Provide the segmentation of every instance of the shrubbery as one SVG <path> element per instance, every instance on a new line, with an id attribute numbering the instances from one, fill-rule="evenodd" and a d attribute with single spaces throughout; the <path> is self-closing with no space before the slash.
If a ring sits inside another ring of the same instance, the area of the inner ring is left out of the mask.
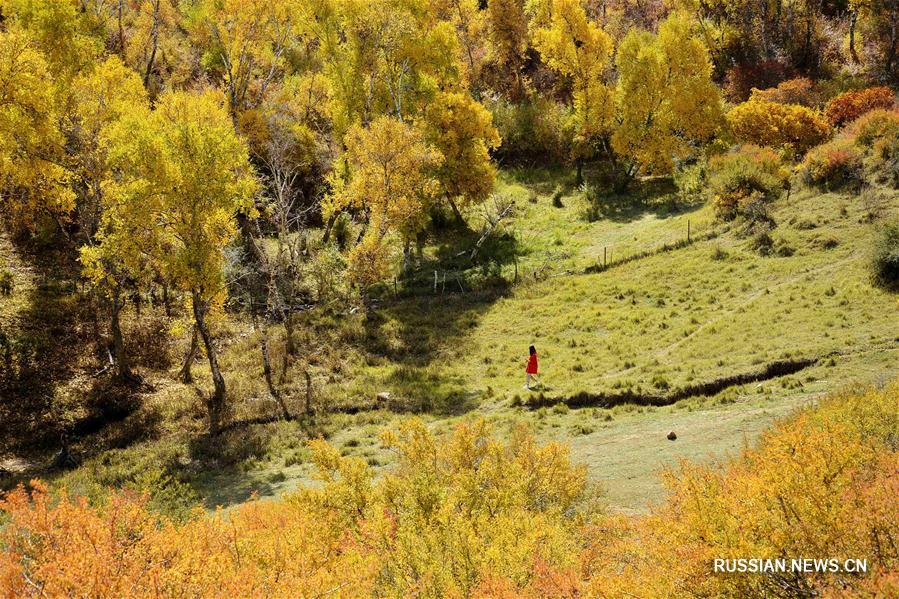
<path id="1" fill-rule="evenodd" d="M 793 154 L 801 154 L 824 141 L 830 136 L 831 130 L 826 120 L 817 112 L 803 106 L 770 102 L 749 101 L 735 107 L 728 113 L 727 118 L 736 138 L 741 142 L 783 149 Z"/>
<path id="2" fill-rule="evenodd" d="M 755 88 L 751 90 L 750 100 L 760 102 L 770 102 L 784 104 L 796 104 L 806 106 L 811 106 L 815 104 L 814 82 L 810 79 L 805 77 L 801 77 L 783 81 L 775 87 L 760 89 Z"/>
<path id="3" fill-rule="evenodd" d="M 899 222 L 893 222 L 884 226 L 880 232 L 876 240 L 871 264 L 873 277 L 876 283 L 885 288 L 893 290 L 899 289 Z"/>
<path id="4" fill-rule="evenodd" d="M 885 110 L 881 109 L 868 112 L 853 122 L 846 131 L 858 144 L 868 149 L 872 148 L 877 140 L 899 134 L 899 110 Z"/>
<path id="5" fill-rule="evenodd" d="M 899 471 L 896 467 L 899 383 L 888 388 L 825 399 L 818 408 L 807 408 L 764 434 L 758 446 L 725 465 L 686 465 L 666 476 L 671 490 L 669 500 L 641 523 L 610 530 L 596 539 L 594 590 L 602 596 L 679 597 L 793 597 L 896 596 L 895 568 L 899 565 L 899 502 L 894 501 L 899 487 Z M 838 573 L 814 576 L 792 573 L 714 573 L 710 566 L 715 558 L 749 557 L 769 558 L 803 556 L 868 559 L 868 576 L 848 576 Z"/>
<path id="6" fill-rule="evenodd" d="M 850 90 L 839 95 L 830 100 L 825 109 L 825 115 L 830 123 L 837 126 L 853 121 L 869 111 L 880 108 L 889 108 L 893 106 L 895 101 L 895 94 L 889 87 L 873 87 L 860 90 Z"/>
<path id="7" fill-rule="evenodd" d="M 573 131 L 569 125 L 570 112 L 565 106 L 550 99 L 536 97 L 530 100 L 518 104 L 499 99 L 488 105 L 493 115 L 493 122 L 502 140 L 502 144 L 496 153 L 504 158 L 517 160 L 538 158 L 542 161 L 562 163 L 568 160 L 571 152 Z"/>
<path id="8" fill-rule="evenodd" d="M 849 186 L 857 189 L 863 184 L 864 175 L 863 153 L 851 139 L 841 137 L 832 141 L 814 148 L 808 152 L 801 166 L 801 173 L 803 181 L 806 185 L 815 185 L 830 190 L 845 186 Z"/>
<path id="9" fill-rule="evenodd" d="M 791 77 L 794 72 L 792 68 L 776 59 L 749 64 L 739 64 L 729 69 L 725 77 L 724 92 L 727 99 L 733 102 L 741 102 L 746 100 L 754 88 L 770 88 Z"/>
<path id="10" fill-rule="evenodd" d="M 744 146 L 736 151 L 710 159 L 708 169 L 708 191 L 719 219 L 730 220 L 740 215 L 755 218 L 757 212 L 767 204 L 776 199 L 789 187 L 789 172 L 777 154 L 772 150 L 755 146 Z"/>

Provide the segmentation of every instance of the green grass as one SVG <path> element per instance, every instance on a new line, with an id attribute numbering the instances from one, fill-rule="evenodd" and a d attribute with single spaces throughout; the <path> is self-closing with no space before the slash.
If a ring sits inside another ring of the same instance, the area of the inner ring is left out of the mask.
<path id="1" fill-rule="evenodd" d="M 374 310 L 313 311 L 302 315 L 297 343 L 301 350 L 280 386 L 292 411 L 300 414 L 305 394 L 305 370 L 311 373 L 319 416 L 294 422 L 245 427 L 212 442 L 202 439 L 204 413 L 199 398 L 210 390 L 204 361 L 196 363 L 194 387 L 172 382 L 185 344 L 181 335 L 167 351 L 176 357 L 169 365 L 143 371 L 148 381 L 136 413 L 104 433 L 106 445 L 129 439 L 113 460 L 101 453 L 57 483 L 90 490 L 99 480 L 113 485 L 135 479 L 145 463 L 164 465 L 163 476 L 152 479 L 161 498 L 186 484 L 210 507 L 245 502 L 255 490 L 264 498 L 312 482 L 306 439 L 324 436 L 343 452 L 388 468 L 393 456 L 378 446 L 377 433 L 411 412 L 419 415 L 437 431 L 448 431 L 461 418 L 486 417 L 500 435 L 519 419 L 529 423 L 542 439 L 565 441 L 603 487 L 614 509 L 641 510 L 664 494 L 657 472 L 682 458 L 708 459 L 735 452 L 778 418 L 835 387 L 882 381 L 899 373 L 899 332 L 895 331 L 897 298 L 871 284 L 867 265 L 876 230 L 857 197 L 801 191 L 774 207 L 776 246 L 792 248 L 789 256 L 761 256 L 737 230 L 715 223 L 707 207 L 680 204 L 663 181 L 650 182 L 627 197 L 608 197 L 572 189 L 567 171 L 502 171 L 496 191 L 514 197 L 517 209 L 475 266 L 451 247 L 449 229 L 425 246 L 414 296 L 385 292 Z M 532 394 L 522 389 L 527 346 L 537 345 L 544 387 L 533 394 L 560 399 L 582 393 L 640 392 L 659 394 L 791 358 L 822 358 L 813 366 L 793 375 L 725 389 L 712 397 L 693 397 L 659 409 L 622 405 L 608 409 L 555 407 L 532 410 L 522 406 Z M 252 419 L 277 412 L 263 382 L 258 333 L 247 323 L 230 317 L 216 324 L 234 420 Z M 614 260 L 676 243 L 685 237 L 688 220 L 696 242 L 587 275 L 607 248 Z M 458 273 L 464 293 L 451 283 L 432 292 L 433 269 Z M 283 349 L 283 331 L 273 328 L 272 361 L 279 366 Z M 892 198 L 881 218 L 899 215 L 899 199 Z M 328 412 L 360 406 L 378 408 L 352 415 Z M 391 394 L 390 402 L 377 404 L 375 396 L 384 390 Z M 481 227 L 475 210 L 467 216 L 475 231 Z M 0 298 L 0 315 L 17 311 Z M 133 333 L 139 325 L 129 312 L 126 328 Z M 562 207 L 552 205 L 555 191 L 560 190 Z M 123 433 L 129 426 L 142 432 L 134 438 Z M 675 442 L 664 438 L 670 429 L 679 435 Z"/>

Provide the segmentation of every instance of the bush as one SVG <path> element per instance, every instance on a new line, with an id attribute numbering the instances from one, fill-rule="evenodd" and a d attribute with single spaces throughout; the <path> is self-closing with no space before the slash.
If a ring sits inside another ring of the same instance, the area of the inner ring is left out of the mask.
<path id="1" fill-rule="evenodd" d="M 894 187 L 899 187 L 899 131 L 888 137 L 885 137 L 875 142 L 872 155 L 870 161 L 871 169 L 874 176 L 879 182 L 886 183 Z"/>
<path id="2" fill-rule="evenodd" d="M 374 235 L 367 236 L 356 246 L 351 250 L 348 260 L 347 273 L 351 281 L 360 288 L 363 293 L 370 287 L 386 278 L 390 272 L 391 262 L 389 247 Z"/>
<path id="3" fill-rule="evenodd" d="M 826 140 L 831 135 L 831 128 L 825 119 L 817 112 L 803 106 L 792 104 L 781 104 L 770 102 L 749 101 L 735 107 L 727 114 L 727 119 L 737 139 L 745 143 L 784 149 L 791 153 L 801 154 Z"/>
<path id="4" fill-rule="evenodd" d="M 708 166 L 709 178 L 707 191 L 719 218 L 723 220 L 730 220 L 740 215 L 752 217 L 758 213 L 759 205 L 765 205 L 778 198 L 789 186 L 789 172 L 783 165 L 777 154 L 770 149 L 753 146 L 744 146 L 738 150 L 725 155 L 712 158 Z"/>
<path id="5" fill-rule="evenodd" d="M 699 197 L 705 188 L 707 163 L 703 162 L 698 162 L 677 168 L 674 173 L 673 177 L 675 185 L 681 198 L 688 201 Z"/>
<path id="6" fill-rule="evenodd" d="M 818 408 L 806 408 L 764 433 L 756 446 L 743 451 L 741 457 L 722 465 L 684 465 L 665 474 L 671 494 L 645 521 L 614 530 L 596 542 L 591 596 L 690 597 L 895 597 L 895 566 L 899 554 L 893 540 L 899 535 L 899 504 L 895 500 L 897 476 L 895 449 L 899 384 L 882 389 L 825 399 Z M 866 559 L 869 569 L 864 575 L 728 572 L 714 573 L 710 567 L 713 558 L 755 556 L 762 558 L 810 555 Z"/>
<path id="7" fill-rule="evenodd" d="M 890 108 L 894 105 L 895 99 L 894 91 L 887 87 L 874 87 L 866 89 L 847 91 L 833 98 L 827 105 L 825 109 L 825 115 L 830 123 L 837 126 L 853 121 L 864 114 L 878 108 Z"/>
<path id="8" fill-rule="evenodd" d="M 773 60 L 749 64 L 736 65 L 729 70 L 725 76 L 724 91 L 726 98 L 732 102 L 742 102 L 748 99 L 753 88 L 770 88 L 791 77 L 793 73 L 792 68 L 781 62 Z"/>
<path id="9" fill-rule="evenodd" d="M 868 112 L 855 121 L 846 129 L 847 135 L 853 138 L 857 146 L 867 151 L 868 157 L 868 166 L 871 174 L 877 181 L 899 187 L 899 110 L 890 110 L 879 109 Z"/>
<path id="10" fill-rule="evenodd" d="M 893 110 L 877 109 L 869 112 L 854 121 L 846 130 L 846 134 L 854 140 L 859 145 L 871 150 L 877 140 L 899 134 L 899 110 Z"/>
<path id="11" fill-rule="evenodd" d="M 7 296 L 11 295 L 13 290 L 14 284 L 13 275 L 11 271 L 5 268 L 0 269 L 0 295 Z"/>
<path id="12" fill-rule="evenodd" d="M 828 143 L 815 147 L 807 153 L 800 170 L 803 183 L 809 186 L 816 186 L 831 190 L 846 186 L 859 189 L 864 179 L 863 154 L 851 139 L 842 137 Z"/>
<path id="13" fill-rule="evenodd" d="M 519 104 L 515 104 L 504 100 L 497 100 L 489 106 L 493 115 L 493 123 L 499 133 L 503 144 L 496 151 L 497 157 L 513 161 L 538 158 L 542 161 L 561 163 L 568 159 L 571 149 L 571 131 L 567 124 L 570 111 L 563 105 L 547 98 L 536 98 Z"/>
<path id="14" fill-rule="evenodd" d="M 783 81 L 775 87 L 763 89 L 753 88 L 750 95 L 750 101 L 769 102 L 784 104 L 796 104 L 806 106 L 811 106 L 815 104 L 814 84 L 810 79 L 803 77 Z"/>
<path id="15" fill-rule="evenodd" d="M 884 226 L 880 232 L 875 243 L 871 267 L 874 281 L 880 286 L 890 290 L 899 290 L 899 222 L 893 222 Z"/>

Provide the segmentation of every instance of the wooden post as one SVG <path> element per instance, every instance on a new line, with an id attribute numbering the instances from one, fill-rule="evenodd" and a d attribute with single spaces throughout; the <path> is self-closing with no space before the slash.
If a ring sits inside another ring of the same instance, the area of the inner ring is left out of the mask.
<path id="1" fill-rule="evenodd" d="M 305 369 L 304 374 L 306 382 L 306 387 L 305 410 L 306 414 L 312 414 L 312 384 L 311 377 L 307 369 L 306 371 Z"/>
<path id="2" fill-rule="evenodd" d="M 438 272 L 436 269 L 434 272 L 434 283 L 433 288 L 435 295 L 437 291 L 438 277 Z"/>
<path id="3" fill-rule="evenodd" d="M 607 264 L 607 247 L 604 246 L 603 268 L 604 269 L 606 268 Z"/>
<path id="4" fill-rule="evenodd" d="M 688 245 L 691 241 L 691 223 L 689 219 L 688 220 L 687 235 L 687 239 Z"/>

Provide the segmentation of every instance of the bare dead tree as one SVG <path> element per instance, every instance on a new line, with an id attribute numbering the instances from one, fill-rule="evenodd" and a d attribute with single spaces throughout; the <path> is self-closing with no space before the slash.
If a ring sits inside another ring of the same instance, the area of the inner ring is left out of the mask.
<path id="1" fill-rule="evenodd" d="M 482 215 L 485 221 L 485 227 L 480 237 L 476 243 L 470 254 L 469 259 L 474 261 L 482 245 L 494 232 L 499 226 L 503 220 L 514 213 L 515 203 L 511 198 L 505 195 L 497 194 L 492 194 L 490 204 L 485 204 L 482 210 Z"/>

